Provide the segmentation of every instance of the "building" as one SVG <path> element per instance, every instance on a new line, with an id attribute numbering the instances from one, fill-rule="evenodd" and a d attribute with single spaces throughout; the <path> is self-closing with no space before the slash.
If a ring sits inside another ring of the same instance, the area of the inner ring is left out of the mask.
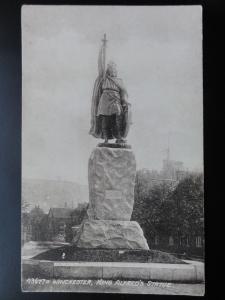
<path id="1" fill-rule="evenodd" d="M 67 233 L 71 231 L 72 226 L 75 226 L 80 225 L 86 214 L 87 207 L 87 203 L 79 203 L 76 209 L 66 207 L 60 208 L 58 207 L 54 207 L 50 208 L 49 212 L 46 218 L 42 220 L 42 231 L 45 231 L 45 240 L 58 240 L 65 241 Z"/>
<path id="2" fill-rule="evenodd" d="M 65 235 L 65 229 L 67 225 L 72 223 L 72 219 L 71 215 L 74 210 L 74 209 L 66 207 L 62 208 L 56 207 L 58 208 L 50 208 L 47 218 L 46 223 L 46 239 L 48 240 L 59 239 L 64 237 Z"/>
<path id="3" fill-rule="evenodd" d="M 87 208 L 88 204 L 86 203 L 79 203 L 76 209 L 74 209 L 71 215 L 72 220 L 72 224 L 73 226 L 80 225 L 83 220 L 86 216 Z"/>
<path id="4" fill-rule="evenodd" d="M 165 159 L 167 160 L 163 160 L 163 167 L 161 173 L 163 176 L 163 177 L 174 180 L 178 180 L 181 179 L 181 178 L 184 173 L 184 169 L 183 162 L 179 161 L 171 160 Z"/>
<path id="5" fill-rule="evenodd" d="M 163 164 L 162 169 L 160 173 L 163 178 L 169 180 L 169 179 L 178 181 L 182 179 L 186 174 L 186 172 L 184 168 L 183 162 L 170 159 L 170 150 L 169 147 L 166 151 L 167 153 L 166 157 L 163 161 Z"/>

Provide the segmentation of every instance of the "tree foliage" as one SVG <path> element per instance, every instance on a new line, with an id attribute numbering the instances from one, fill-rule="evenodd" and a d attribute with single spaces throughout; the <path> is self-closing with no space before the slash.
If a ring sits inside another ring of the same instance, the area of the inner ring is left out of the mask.
<path id="1" fill-rule="evenodd" d="M 29 209 L 30 205 L 28 201 L 23 197 L 22 198 L 21 205 L 21 209 L 22 213 L 27 213 Z"/>
<path id="2" fill-rule="evenodd" d="M 176 214 L 176 228 L 177 228 L 176 232 L 179 236 L 179 232 L 182 234 L 192 235 L 195 234 L 200 234 L 203 232 L 204 204 L 203 181 L 203 175 L 195 175 L 191 174 L 186 178 L 179 182 L 176 188 L 171 196 L 171 200 L 175 203 Z"/>
<path id="3" fill-rule="evenodd" d="M 190 174 L 175 185 L 170 182 L 161 181 L 159 180 L 155 182 L 152 179 L 151 172 L 141 171 L 137 172 L 135 188 L 135 201 L 132 219 L 138 221 L 143 229 L 147 239 L 155 234 L 164 235 L 172 235 L 178 237 L 185 235 L 201 234 L 203 231 L 203 178 L 202 174 Z"/>

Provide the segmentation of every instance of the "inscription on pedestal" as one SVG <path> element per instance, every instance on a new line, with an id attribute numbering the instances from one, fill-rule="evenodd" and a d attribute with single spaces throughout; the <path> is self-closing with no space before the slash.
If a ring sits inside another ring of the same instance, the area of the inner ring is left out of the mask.
<path id="1" fill-rule="evenodd" d="M 116 190 L 106 190 L 105 193 L 105 199 L 113 199 L 111 200 L 116 199 L 122 199 L 123 197 L 122 191 Z"/>

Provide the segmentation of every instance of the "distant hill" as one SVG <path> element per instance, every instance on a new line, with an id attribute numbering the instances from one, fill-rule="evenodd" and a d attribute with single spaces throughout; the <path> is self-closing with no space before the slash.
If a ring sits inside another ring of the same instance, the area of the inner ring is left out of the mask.
<path id="1" fill-rule="evenodd" d="M 88 186 L 83 185 L 73 182 L 53 180 L 31 179 L 22 179 L 22 199 L 26 201 L 26 202 L 30 204 L 29 209 L 30 211 L 36 205 L 38 205 L 47 213 L 50 207 L 65 207 L 65 205 L 70 208 L 75 208 L 79 203 L 88 202 Z"/>

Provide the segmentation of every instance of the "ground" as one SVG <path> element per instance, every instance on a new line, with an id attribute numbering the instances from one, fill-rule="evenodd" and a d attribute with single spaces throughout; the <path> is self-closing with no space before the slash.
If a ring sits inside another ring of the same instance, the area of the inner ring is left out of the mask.
<path id="1" fill-rule="evenodd" d="M 73 281 L 65 280 L 46 280 L 42 278 L 44 280 L 40 281 L 31 278 L 29 283 L 25 278 L 22 283 L 23 290 L 36 291 L 40 291 L 45 292 L 49 291 L 56 292 L 87 292 L 104 293 L 102 292 L 111 293 L 117 293 L 140 294 L 154 294 L 187 295 L 194 295 L 199 296 L 204 295 L 205 283 L 198 284 L 194 284 L 186 283 L 188 284 L 178 283 L 169 283 L 145 282 L 141 281 L 137 282 L 133 281 L 122 281 L 102 282 L 95 280 L 91 280 L 87 282 L 72 280 Z M 60 243 L 48 242 L 29 242 L 24 245 L 22 249 L 22 254 L 24 258 L 32 257 L 41 253 L 45 251 L 63 246 L 64 244 Z"/>
<path id="2" fill-rule="evenodd" d="M 33 259 L 41 260 L 58 261 L 66 261 L 77 262 L 75 261 L 84 262 L 118 262 L 151 263 L 156 263 L 179 264 L 187 264 L 182 260 L 177 258 L 173 255 L 168 254 L 168 253 L 156 250 L 141 250 L 143 249 L 136 250 L 132 249 L 128 250 L 116 249 L 86 249 L 78 248 L 74 246 L 70 246 L 66 245 L 58 248 L 49 250 L 39 254 L 33 257 Z"/>
<path id="3" fill-rule="evenodd" d="M 47 242 L 35 241 L 31 241 L 26 243 L 22 246 L 22 257 L 25 258 L 30 258 L 46 251 L 49 250 L 61 247 L 65 245 L 69 245 L 68 243 L 54 242 Z"/>

